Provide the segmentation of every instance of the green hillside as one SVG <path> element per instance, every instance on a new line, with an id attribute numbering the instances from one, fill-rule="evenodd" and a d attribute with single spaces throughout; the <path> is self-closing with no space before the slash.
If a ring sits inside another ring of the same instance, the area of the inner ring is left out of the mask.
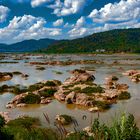
<path id="1" fill-rule="evenodd" d="M 104 50 L 107 52 L 130 52 L 139 53 L 140 51 L 140 28 L 136 29 L 118 29 L 94 34 L 86 37 L 72 40 L 63 40 L 50 45 L 45 49 L 40 50 L 40 52 L 53 53 L 90 53 L 98 51 L 104 51 Z M 105 49 L 103 50 L 101 49 Z"/>

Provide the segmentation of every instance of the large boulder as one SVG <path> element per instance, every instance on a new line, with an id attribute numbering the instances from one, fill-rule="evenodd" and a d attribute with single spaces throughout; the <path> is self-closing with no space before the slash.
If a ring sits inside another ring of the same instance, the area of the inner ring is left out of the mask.
<path id="1" fill-rule="evenodd" d="M 72 92 L 68 94 L 65 99 L 65 102 L 68 104 L 74 103 L 76 100 L 76 93 L 74 92 Z"/>
<path id="2" fill-rule="evenodd" d="M 64 84 L 73 84 L 78 82 L 82 82 L 93 81 L 95 80 L 95 77 L 91 74 L 87 72 L 84 70 L 75 70 L 70 72 L 74 75 L 72 76 L 65 81 Z"/>
<path id="3" fill-rule="evenodd" d="M 65 101 L 66 96 L 62 93 L 57 92 L 57 93 L 54 94 L 54 97 L 59 101 Z"/>
<path id="4" fill-rule="evenodd" d="M 83 105 L 84 107 L 87 103 L 88 98 L 87 95 L 83 94 L 77 94 L 76 101 L 77 106 L 78 105 Z"/>

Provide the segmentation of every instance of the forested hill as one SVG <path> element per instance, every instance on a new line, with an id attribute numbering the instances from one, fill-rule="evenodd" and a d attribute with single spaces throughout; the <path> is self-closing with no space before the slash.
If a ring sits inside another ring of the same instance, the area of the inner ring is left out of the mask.
<path id="1" fill-rule="evenodd" d="M 104 32 L 96 33 L 94 34 L 83 38 L 71 40 L 63 40 L 50 45 L 45 49 L 40 50 L 41 52 L 54 53 L 88 53 L 100 51 L 113 52 L 140 52 L 140 28 L 136 28 L 138 29 L 118 29 Z"/>
<path id="2" fill-rule="evenodd" d="M 56 43 L 56 40 L 50 39 L 45 39 L 35 40 L 31 39 L 33 40 L 27 40 L 20 42 L 8 45 L 4 44 L 0 44 L 0 52 L 31 52 L 35 51 L 45 48 L 49 47 L 47 46 L 54 43 L 55 41 Z"/>

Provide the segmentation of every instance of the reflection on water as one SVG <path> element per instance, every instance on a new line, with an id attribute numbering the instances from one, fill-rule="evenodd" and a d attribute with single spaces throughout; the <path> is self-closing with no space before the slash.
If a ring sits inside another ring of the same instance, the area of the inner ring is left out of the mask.
<path id="1" fill-rule="evenodd" d="M 118 56 L 117 55 L 111 56 L 101 55 L 97 56 L 89 55 L 78 55 L 80 56 L 72 55 L 56 55 L 52 56 L 51 55 L 47 56 L 43 56 L 43 58 L 40 56 L 25 56 L 30 58 L 25 61 L 38 61 L 59 60 L 103 60 L 106 64 L 79 65 L 69 66 L 42 66 L 46 68 L 44 71 L 40 71 L 36 70 L 36 66 L 32 66 L 25 62 L 24 64 L 25 60 L 18 60 L 19 63 L 15 64 L 0 64 L 0 72 L 8 72 L 19 71 L 29 75 L 29 78 L 27 79 L 22 78 L 20 75 L 14 76 L 12 80 L 3 82 L 0 83 L 0 85 L 6 84 L 9 85 L 14 85 L 19 84 L 25 86 L 39 82 L 43 80 L 57 79 L 63 81 L 70 76 L 68 71 L 74 69 L 83 67 L 97 70 L 93 72 L 96 78 L 95 82 L 99 84 L 103 85 L 105 81 L 105 77 L 110 76 L 108 75 L 114 74 L 119 77 L 119 82 L 124 83 L 129 85 L 129 91 L 133 97 L 127 101 L 120 101 L 116 104 L 113 105 L 111 109 L 105 112 L 100 113 L 100 120 L 109 123 L 113 117 L 125 111 L 126 112 L 133 113 L 135 116 L 139 126 L 140 126 L 140 108 L 139 110 L 140 102 L 140 83 L 132 83 L 128 77 L 122 76 L 122 72 L 131 69 L 140 69 L 140 56 L 136 55 Z M 43 116 L 43 112 L 48 114 L 52 124 L 55 118 L 55 115 L 60 114 L 67 114 L 73 116 L 77 119 L 79 124 L 79 128 L 83 128 L 91 123 L 92 118 L 95 118 L 99 115 L 96 113 L 92 113 L 88 112 L 86 108 L 80 106 L 72 105 L 66 105 L 65 103 L 61 103 L 55 100 L 51 103 L 47 105 L 30 105 L 27 107 L 11 109 L 6 109 L 5 107 L 6 103 L 12 99 L 14 95 L 9 93 L 4 93 L 6 94 L 0 95 L 0 111 L 10 111 L 11 118 L 16 118 L 16 117 L 24 114 L 25 115 L 35 116 L 40 118 L 44 126 L 48 125 L 47 124 Z M 112 65 L 108 65 L 117 60 L 122 64 Z M 60 75 L 55 73 L 54 71 L 59 71 L 64 73 Z M 85 120 L 82 119 L 83 115 L 87 115 L 87 119 Z M 10 58 L 5 58 L 7 59 L 1 61 L 6 61 Z"/>

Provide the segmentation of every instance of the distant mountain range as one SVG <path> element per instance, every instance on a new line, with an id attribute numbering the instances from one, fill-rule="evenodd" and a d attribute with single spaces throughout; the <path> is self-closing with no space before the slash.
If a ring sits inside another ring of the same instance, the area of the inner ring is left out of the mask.
<path id="1" fill-rule="evenodd" d="M 12 44 L 10 45 L 0 44 L 0 52 L 33 52 L 33 51 L 49 53 L 83 53 L 102 52 L 129 52 L 140 53 L 140 28 L 136 28 L 138 29 L 119 29 L 103 32 L 93 34 L 89 36 L 77 39 L 69 40 L 59 40 L 61 41 L 50 39 L 30 40 L 26 40 L 18 43 Z"/>
<path id="2" fill-rule="evenodd" d="M 0 44 L 0 52 L 31 52 L 39 50 L 45 48 L 49 47 L 47 46 L 54 43 L 58 41 L 51 39 L 41 39 L 39 40 L 27 40 L 20 42 L 8 45 L 4 44 Z"/>

